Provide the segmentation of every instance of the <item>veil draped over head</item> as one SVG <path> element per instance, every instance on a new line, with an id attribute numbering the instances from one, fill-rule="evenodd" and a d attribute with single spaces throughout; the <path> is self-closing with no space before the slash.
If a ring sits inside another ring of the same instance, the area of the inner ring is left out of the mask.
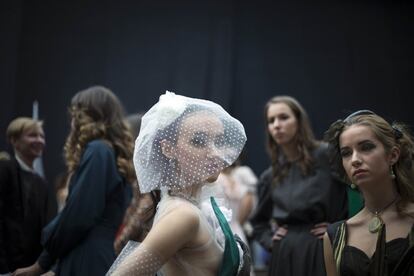
<path id="1" fill-rule="evenodd" d="M 133 160 L 141 193 L 145 193 L 155 190 L 180 190 L 187 187 L 205 182 L 208 178 L 219 173 L 223 169 L 235 161 L 243 148 L 246 141 L 246 135 L 242 124 L 236 119 L 231 116 L 219 105 L 211 101 L 181 96 L 168 91 L 161 95 L 158 102 L 143 116 L 139 135 L 136 140 Z"/>

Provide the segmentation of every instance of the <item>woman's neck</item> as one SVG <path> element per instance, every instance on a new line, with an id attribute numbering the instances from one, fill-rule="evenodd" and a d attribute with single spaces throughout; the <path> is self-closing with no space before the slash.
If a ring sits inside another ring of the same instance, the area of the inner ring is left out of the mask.
<path id="1" fill-rule="evenodd" d="M 396 201 L 399 196 L 396 187 L 395 182 L 391 180 L 386 181 L 390 183 L 385 183 L 381 186 L 378 185 L 369 190 L 361 188 L 365 203 L 365 207 L 368 211 L 373 212 L 381 211 L 384 207 L 390 204 L 391 202 Z"/>
<path id="2" fill-rule="evenodd" d="M 297 144 L 292 142 L 284 145 L 281 145 L 281 148 L 288 161 L 292 162 L 297 160 L 299 157 L 299 152 L 297 148 Z"/>
<path id="3" fill-rule="evenodd" d="M 198 205 L 200 198 L 201 189 L 202 185 L 194 185 L 178 190 L 171 190 L 169 193 L 170 196 L 176 196 L 187 200 L 193 203 L 194 204 Z"/>

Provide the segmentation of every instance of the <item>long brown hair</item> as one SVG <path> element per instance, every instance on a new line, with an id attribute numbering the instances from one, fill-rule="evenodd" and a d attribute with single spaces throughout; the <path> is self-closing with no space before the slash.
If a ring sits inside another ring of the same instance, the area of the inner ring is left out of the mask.
<path id="1" fill-rule="evenodd" d="M 136 179 L 132 161 L 133 151 L 133 140 L 128 127 L 124 122 L 124 113 L 123 108 L 118 98 L 108 89 L 102 86 L 94 86 L 85 90 L 78 92 L 72 99 L 69 109 L 72 121 L 72 126 L 71 131 L 68 136 L 64 148 L 64 153 L 69 174 L 77 169 L 86 144 L 92 140 L 98 139 L 102 139 L 109 143 L 115 151 L 118 169 L 121 175 L 131 183 Z"/>
<path id="2" fill-rule="evenodd" d="M 313 160 L 311 152 L 315 149 L 319 142 L 315 140 L 313 132 L 311 127 L 309 118 L 305 110 L 295 98 L 288 96 L 275 96 L 268 101 L 265 106 L 264 111 L 266 126 L 267 148 L 269 154 L 271 158 L 274 179 L 273 183 L 277 185 L 287 174 L 290 168 L 290 164 L 281 163 L 280 158 L 283 152 L 280 146 L 274 140 L 268 130 L 268 121 L 267 114 L 270 106 L 277 103 L 284 103 L 291 109 L 297 121 L 298 126 L 297 128 L 297 132 L 293 138 L 296 145 L 299 156 L 295 162 L 298 164 L 303 174 L 306 175 L 310 174 L 312 170 L 312 162 Z"/>

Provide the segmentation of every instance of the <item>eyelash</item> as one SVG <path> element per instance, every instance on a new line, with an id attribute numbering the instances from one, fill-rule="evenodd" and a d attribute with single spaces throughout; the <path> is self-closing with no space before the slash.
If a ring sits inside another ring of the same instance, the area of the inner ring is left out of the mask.
<path id="1" fill-rule="evenodd" d="M 361 151 L 366 152 L 367 152 L 375 148 L 375 145 L 373 144 L 368 143 L 366 144 L 362 144 L 360 147 Z M 340 154 L 342 158 L 348 157 L 351 153 L 351 151 L 349 150 L 343 150 L 345 151 L 341 151 Z"/>

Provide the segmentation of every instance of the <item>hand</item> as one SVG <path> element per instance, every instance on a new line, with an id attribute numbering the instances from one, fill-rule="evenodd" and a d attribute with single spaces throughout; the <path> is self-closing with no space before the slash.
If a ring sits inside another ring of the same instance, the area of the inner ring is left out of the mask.
<path id="1" fill-rule="evenodd" d="M 317 237 L 319 239 L 323 239 L 323 237 L 327 229 L 328 224 L 327 222 L 323 222 L 315 225 L 314 226 L 310 231 L 310 233 Z"/>
<path id="2" fill-rule="evenodd" d="M 282 239 L 287 235 L 288 231 L 288 227 L 287 225 L 283 225 L 283 226 L 278 227 L 272 238 L 272 241 L 280 241 Z"/>
<path id="3" fill-rule="evenodd" d="M 51 271 L 49 271 L 43 274 L 40 275 L 42 276 L 55 276 L 55 272 Z"/>
<path id="4" fill-rule="evenodd" d="M 37 262 L 32 265 L 28 267 L 22 268 L 20 268 L 16 270 L 12 273 L 12 276 L 37 276 L 41 275 L 44 271 L 43 270 Z"/>

